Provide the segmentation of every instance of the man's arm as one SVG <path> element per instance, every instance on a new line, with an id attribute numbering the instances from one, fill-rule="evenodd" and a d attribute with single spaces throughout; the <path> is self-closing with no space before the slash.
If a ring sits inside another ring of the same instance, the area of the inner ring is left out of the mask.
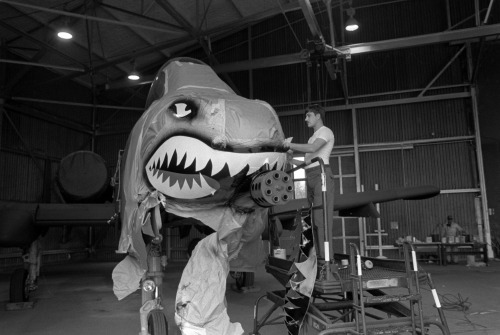
<path id="1" fill-rule="evenodd" d="M 457 229 L 459 234 L 463 233 L 464 231 L 464 230 L 460 225 L 456 223 L 456 229 Z"/>
<path id="2" fill-rule="evenodd" d="M 299 160 L 295 159 L 291 159 L 290 162 L 294 165 L 298 166 L 305 163 L 304 161 Z"/>
<path id="3" fill-rule="evenodd" d="M 312 153 L 317 151 L 323 146 L 327 143 L 324 139 L 318 138 L 311 144 L 305 144 L 289 143 L 288 146 L 291 150 L 303 153 Z"/>

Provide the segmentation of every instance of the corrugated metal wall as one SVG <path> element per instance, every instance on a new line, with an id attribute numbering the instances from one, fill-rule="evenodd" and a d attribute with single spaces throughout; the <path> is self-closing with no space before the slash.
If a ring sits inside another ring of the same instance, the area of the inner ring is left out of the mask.
<path id="1" fill-rule="evenodd" d="M 469 107 L 470 103 L 463 99 L 448 100 L 409 104 L 401 104 L 399 105 L 357 109 L 359 144 L 406 141 L 445 138 L 460 136 L 467 136 L 473 134 L 472 111 Z"/>
<path id="2" fill-rule="evenodd" d="M 335 146 L 344 145 L 353 145 L 353 132 L 351 110 L 347 110 L 345 111 L 340 111 L 332 113 L 326 113 L 326 120 L 325 125 L 333 130 L 335 137 Z M 312 130 L 308 129 L 305 120 L 305 113 L 298 113 L 300 114 L 285 116 L 280 116 L 280 120 L 286 138 L 287 137 L 294 137 L 293 141 L 297 143 L 305 143 L 312 134 Z"/>

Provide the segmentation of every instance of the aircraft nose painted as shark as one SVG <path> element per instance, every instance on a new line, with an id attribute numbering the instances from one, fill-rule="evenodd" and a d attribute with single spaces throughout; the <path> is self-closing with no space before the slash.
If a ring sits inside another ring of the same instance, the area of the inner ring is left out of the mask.
<path id="1" fill-rule="evenodd" d="M 139 185 L 145 185 L 149 191 L 157 191 L 178 204 L 185 202 L 192 204 L 194 200 L 205 204 L 216 203 L 225 203 L 237 195 L 248 191 L 249 182 L 254 174 L 265 169 L 280 170 L 285 169 L 286 157 L 282 145 L 284 134 L 277 116 L 272 107 L 264 101 L 246 99 L 236 94 L 205 64 L 193 59 L 181 59 L 168 62 L 160 71 L 152 85 L 146 105 L 147 109 L 132 132 L 136 134 L 137 143 L 130 143 L 127 155 L 134 155 L 127 160 L 135 160 L 137 168 L 142 168 L 145 173 L 134 175 Z"/>
<path id="2" fill-rule="evenodd" d="M 287 158 L 281 153 L 270 152 L 252 153 L 238 153 L 215 150 L 199 140 L 184 136 L 174 136 L 163 143 L 155 152 L 146 165 L 146 171 L 149 181 L 153 187 L 167 196 L 185 199 L 194 199 L 212 195 L 220 188 L 219 180 L 226 178 L 232 178 L 246 169 L 246 176 L 249 176 L 267 165 L 274 170 L 282 170 Z"/>

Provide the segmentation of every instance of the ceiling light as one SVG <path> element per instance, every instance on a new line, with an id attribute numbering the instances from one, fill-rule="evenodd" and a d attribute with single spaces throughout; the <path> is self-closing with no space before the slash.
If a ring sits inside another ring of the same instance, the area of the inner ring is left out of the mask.
<path id="1" fill-rule="evenodd" d="M 135 59 L 133 62 L 132 60 L 133 67 L 132 71 L 129 73 L 128 78 L 130 80 L 136 81 L 140 79 L 140 75 L 136 68 Z"/>
<path id="2" fill-rule="evenodd" d="M 359 28 L 359 24 L 357 20 L 355 18 L 351 17 L 346 21 L 346 24 L 345 29 L 348 31 L 354 31 L 358 29 Z"/>
<path id="3" fill-rule="evenodd" d="M 128 75 L 128 79 L 133 80 L 135 81 L 140 79 L 140 76 L 137 71 L 133 71 Z"/>
<path id="4" fill-rule="evenodd" d="M 73 33 L 71 29 L 69 27 L 68 21 L 66 21 L 64 25 L 61 27 L 57 33 L 57 36 L 62 39 L 67 40 L 69 40 L 73 38 Z"/>
<path id="5" fill-rule="evenodd" d="M 350 18 L 346 21 L 345 28 L 348 31 L 354 31 L 358 29 L 359 28 L 359 24 L 358 22 L 354 17 L 355 13 L 355 9 L 351 7 L 349 7 L 346 11 L 346 13 L 349 17 Z"/>

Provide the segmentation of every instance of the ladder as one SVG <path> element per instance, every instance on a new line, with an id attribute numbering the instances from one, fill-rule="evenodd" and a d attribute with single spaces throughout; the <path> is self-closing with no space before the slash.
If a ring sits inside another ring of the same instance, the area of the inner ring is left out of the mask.
<path id="1" fill-rule="evenodd" d="M 363 262 L 358 248 L 356 244 L 350 243 L 350 255 L 351 271 L 350 278 L 352 283 L 352 287 L 354 322 L 355 328 L 346 331 L 351 334 L 362 335 L 389 334 L 397 334 L 403 332 L 409 332 L 414 335 L 426 333 L 425 326 L 428 321 L 424 321 L 420 283 L 419 270 L 415 251 L 411 243 L 404 243 L 404 255 L 405 275 L 406 279 L 400 287 L 406 290 L 406 294 L 396 294 L 366 295 L 365 292 L 370 289 L 371 284 L 363 275 L 363 270 L 369 269 L 370 265 Z M 365 310 L 365 304 L 370 306 L 393 303 L 395 302 L 408 302 L 410 311 L 409 317 L 391 319 L 387 320 L 378 320 L 367 322 Z M 387 282 L 388 287 L 394 288 L 393 283 Z M 442 329 L 445 334 L 448 329 Z M 441 320 L 444 325 L 446 321 Z M 377 292 L 386 292 L 377 290 Z"/>

